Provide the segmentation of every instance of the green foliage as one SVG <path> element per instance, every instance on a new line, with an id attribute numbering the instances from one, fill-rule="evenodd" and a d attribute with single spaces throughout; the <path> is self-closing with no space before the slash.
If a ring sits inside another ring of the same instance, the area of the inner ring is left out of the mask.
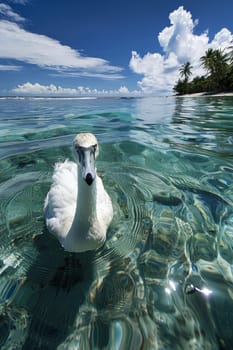
<path id="1" fill-rule="evenodd" d="M 174 85 L 173 89 L 178 95 L 182 95 L 186 93 L 187 93 L 186 90 L 187 84 L 186 82 L 179 79 L 175 86 Z"/>
<path id="2" fill-rule="evenodd" d="M 183 64 L 180 69 L 180 75 L 182 79 L 182 77 L 184 78 L 184 82 L 186 82 L 187 83 L 189 78 L 192 74 L 191 70 L 192 68 L 191 64 L 189 63 L 191 62 L 187 62 Z"/>
<path id="3" fill-rule="evenodd" d="M 191 70 L 192 68 L 190 62 L 187 62 L 182 65 L 179 71 L 180 73 L 180 78 L 173 88 L 177 95 L 181 95 L 190 93 L 205 92 L 210 93 L 214 92 L 218 92 L 233 91 L 233 46 L 231 46 L 228 54 L 224 53 L 224 51 L 217 49 L 208 49 L 205 54 L 205 55 L 200 58 L 201 65 L 204 67 L 207 73 L 206 76 L 199 77 L 195 77 L 192 81 L 187 81 L 192 74 Z"/>

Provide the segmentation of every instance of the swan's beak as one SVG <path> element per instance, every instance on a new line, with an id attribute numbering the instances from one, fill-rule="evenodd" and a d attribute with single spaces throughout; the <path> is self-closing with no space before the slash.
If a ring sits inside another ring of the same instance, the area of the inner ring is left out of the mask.
<path id="1" fill-rule="evenodd" d="M 96 176 L 95 161 L 95 154 L 93 148 L 94 147 L 88 147 L 90 148 L 83 149 L 82 170 L 82 176 L 83 178 L 89 186 L 92 184 Z"/>

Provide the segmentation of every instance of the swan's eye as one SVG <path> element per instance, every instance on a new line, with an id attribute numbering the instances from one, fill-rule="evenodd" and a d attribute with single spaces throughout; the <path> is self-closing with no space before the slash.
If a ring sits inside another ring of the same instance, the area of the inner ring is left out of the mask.
<path id="1" fill-rule="evenodd" d="M 96 152 L 97 148 L 97 144 L 93 145 L 94 152 Z"/>

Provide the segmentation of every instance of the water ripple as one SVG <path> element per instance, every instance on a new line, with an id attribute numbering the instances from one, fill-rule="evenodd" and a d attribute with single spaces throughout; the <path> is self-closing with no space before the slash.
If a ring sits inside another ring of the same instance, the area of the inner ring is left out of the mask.
<path id="1" fill-rule="evenodd" d="M 230 311 L 233 305 L 233 272 L 232 268 L 233 224 L 232 135 L 232 104 L 230 100 L 215 99 L 171 99 L 147 99 L 124 100 L 56 101 L 14 101 L 9 105 L 9 101 L 2 101 L 2 124 L 0 159 L 0 232 L 1 236 L 0 253 L 0 345 L 1 349 L 172 349 L 196 348 L 201 349 L 230 349 L 232 342 L 232 317 Z M 45 227 L 42 211 L 44 199 L 50 185 L 54 162 L 72 158 L 70 145 L 74 134 L 84 129 L 95 133 L 101 142 L 101 151 L 97 163 L 98 171 L 112 199 L 114 208 L 114 219 L 108 231 L 106 244 L 99 251 L 77 254 L 64 252 L 57 240 L 48 233 Z"/>

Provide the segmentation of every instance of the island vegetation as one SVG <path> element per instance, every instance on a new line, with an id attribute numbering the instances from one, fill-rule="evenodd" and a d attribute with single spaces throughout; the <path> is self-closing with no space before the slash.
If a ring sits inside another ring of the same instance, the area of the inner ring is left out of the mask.
<path id="1" fill-rule="evenodd" d="M 211 48 L 206 51 L 205 55 L 200 58 L 200 63 L 204 68 L 207 74 L 203 76 L 197 76 L 191 80 L 190 79 L 192 72 L 192 67 L 190 62 L 186 62 L 181 66 L 179 71 L 180 77 L 178 81 L 173 88 L 176 94 L 176 95 L 180 95 L 198 93 L 208 93 L 206 94 L 225 92 L 233 92 L 233 40 L 232 45 L 228 48 L 230 49 L 227 53 L 223 50 L 217 49 L 211 49 Z"/>

